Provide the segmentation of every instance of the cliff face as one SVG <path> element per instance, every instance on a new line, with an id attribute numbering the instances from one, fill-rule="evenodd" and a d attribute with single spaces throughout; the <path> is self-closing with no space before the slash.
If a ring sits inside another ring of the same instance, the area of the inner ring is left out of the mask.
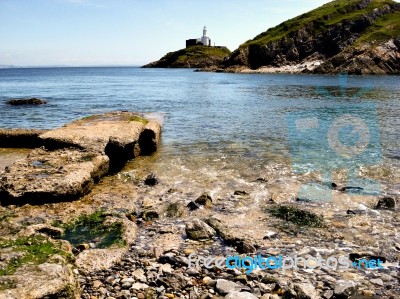
<path id="1" fill-rule="evenodd" d="M 215 47 L 197 46 L 193 46 L 188 48 L 183 49 L 173 52 L 167 54 L 159 60 L 143 66 L 145 68 L 208 68 L 213 67 L 218 65 L 228 58 L 231 52 L 225 47 Z"/>
<path id="2" fill-rule="evenodd" d="M 308 61 L 318 61 L 314 67 L 301 69 L 298 71 L 318 73 L 335 73 L 344 71 L 356 74 L 381 74 L 386 73 L 395 74 L 400 73 L 400 4 L 390 0 L 337 0 L 324 5 L 314 10 L 272 28 L 241 45 L 224 64 L 225 68 L 232 70 L 245 67 L 256 69 L 266 66 L 275 67 L 301 64 Z"/>

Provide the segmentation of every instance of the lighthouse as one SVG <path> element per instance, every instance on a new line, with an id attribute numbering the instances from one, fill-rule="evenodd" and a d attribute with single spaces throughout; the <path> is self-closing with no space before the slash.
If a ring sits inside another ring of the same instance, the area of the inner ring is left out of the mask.
<path id="1" fill-rule="evenodd" d="M 201 38 L 201 44 L 205 46 L 211 46 L 211 40 L 207 35 L 207 30 L 206 26 L 204 26 L 203 31 L 203 36 Z"/>

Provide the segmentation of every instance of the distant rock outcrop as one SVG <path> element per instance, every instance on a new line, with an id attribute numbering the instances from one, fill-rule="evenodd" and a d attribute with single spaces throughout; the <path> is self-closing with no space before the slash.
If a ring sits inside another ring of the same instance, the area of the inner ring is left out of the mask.
<path id="1" fill-rule="evenodd" d="M 148 64 L 142 67 L 147 68 L 207 68 L 219 65 L 221 63 L 227 58 L 231 52 L 225 47 L 192 46 L 173 52 L 167 54 L 159 60 Z"/>
<path id="2" fill-rule="evenodd" d="M 333 73 L 346 72 L 350 74 L 400 74 L 400 4 L 390 0 L 350 0 L 348 1 L 333 1 L 309 12 L 287 21 L 258 35 L 253 39 L 246 42 L 233 52 L 227 61 L 222 64 L 226 71 L 238 71 L 248 68 L 254 70 L 268 67 L 277 69 L 285 67 L 294 72 L 323 73 Z"/>
<path id="3" fill-rule="evenodd" d="M 47 102 L 47 101 L 37 98 L 30 98 L 28 99 L 13 99 L 6 101 L 6 103 L 14 106 L 27 105 L 39 105 L 46 104 Z"/>

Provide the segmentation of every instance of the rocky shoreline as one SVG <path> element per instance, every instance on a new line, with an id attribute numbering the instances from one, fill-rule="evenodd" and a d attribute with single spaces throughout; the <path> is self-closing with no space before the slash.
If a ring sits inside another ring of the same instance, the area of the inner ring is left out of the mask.
<path id="1" fill-rule="evenodd" d="M 129 164 L 120 170 L 103 177 L 94 185 L 91 192 L 71 202 L 0 206 L 0 298 L 82 298 L 86 299 L 177 298 L 268 298 L 272 299 L 289 298 L 397 298 L 400 294 L 399 282 L 400 240 L 395 229 L 400 223 L 398 211 L 398 194 L 384 191 L 381 197 L 347 193 L 345 182 L 337 176 L 331 187 L 333 201 L 314 202 L 294 195 L 299 183 L 289 177 L 284 178 L 269 176 L 245 180 L 243 189 L 230 188 L 229 195 L 216 197 L 208 190 L 201 192 L 191 188 L 181 189 L 152 171 L 152 156 L 137 164 Z M 352 267 L 344 269 L 305 269 L 300 262 L 298 269 L 272 270 L 257 268 L 248 273 L 246 268 L 208 267 L 195 265 L 196 257 L 224 258 L 228 256 L 253 257 L 259 254 L 263 256 L 295 256 L 309 260 L 323 258 L 344 256 L 352 261 L 381 259 L 382 269 L 371 269 Z M 251 190 L 265 188 L 270 191 L 259 199 Z M 90 122 L 103 122 L 101 118 L 89 118 Z M 79 144 L 87 144 L 85 140 L 78 138 Z M 59 131 L 44 136 L 61 135 Z M 15 268 L 10 261 L 18 261 Z M 28 249 L 35 248 L 35 255 Z M 111 243 L 103 248 L 104 242 Z M 159 137 L 153 145 L 158 144 Z"/>

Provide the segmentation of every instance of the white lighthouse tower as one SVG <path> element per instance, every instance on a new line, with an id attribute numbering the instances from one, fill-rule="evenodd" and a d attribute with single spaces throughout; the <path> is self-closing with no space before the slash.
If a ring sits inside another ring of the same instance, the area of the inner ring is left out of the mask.
<path id="1" fill-rule="evenodd" d="M 207 31 L 206 26 L 204 26 L 203 31 L 203 36 L 201 37 L 201 41 L 202 45 L 206 46 L 210 46 L 211 44 L 211 40 L 207 35 Z"/>

